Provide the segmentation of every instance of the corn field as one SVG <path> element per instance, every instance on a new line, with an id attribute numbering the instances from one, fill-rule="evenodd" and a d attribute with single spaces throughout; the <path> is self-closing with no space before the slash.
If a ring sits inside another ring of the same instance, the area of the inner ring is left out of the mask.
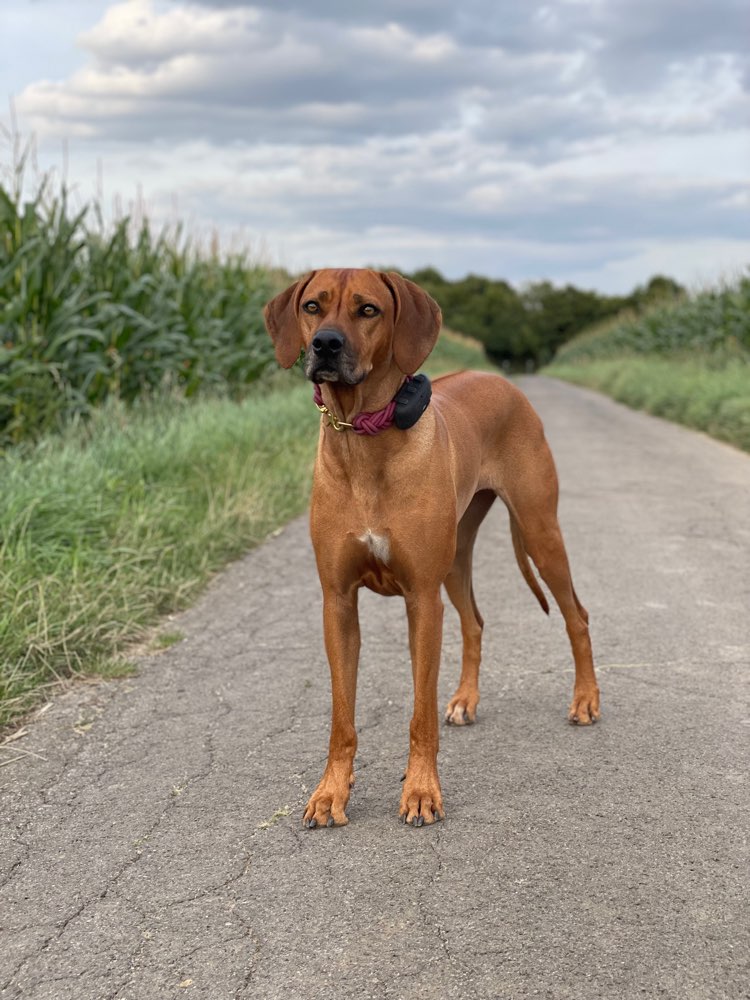
<path id="1" fill-rule="evenodd" d="M 555 365 L 605 360 L 624 355 L 648 355 L 662 357 L 694 355 L 713 368 L 737 361 L 750 361 L 750 277 L 744 277 L 736 282 L 719 288 L 702 292 L 655 307 L 640 315 L 621 315 L 577 336 L 559 349 L 554 360 Z"/>
<path id="2" fill-rule="evenodd" d="M 218 253 L 200 254 L 178 232 L 154 234 L 146 220 L 135 230 L 127 217 L 106 229 L 97 205 L 73 211 L 64 186 L 52 191 L 49 181 L 42 181 L 31 200 L 23 200 L 17 185 L 0 183 L 0 450 L 60 426 L 112 397 L 128 401 L 169 388 L 189 396 L 206 389 L 237 394 L 272 368 L 273 350 L 263 328 L 261 306 L 278 287 L 278 276 L 238 255 L 220 259 Z"/>

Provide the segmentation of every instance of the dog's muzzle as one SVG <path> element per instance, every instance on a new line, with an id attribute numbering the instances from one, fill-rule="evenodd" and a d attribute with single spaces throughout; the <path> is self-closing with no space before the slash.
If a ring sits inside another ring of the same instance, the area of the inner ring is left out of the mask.
<path id="1" fill-rule="evenodd" d="M 312 381 L 318 383 L 325 381 L 335 382 L 340 381 L 349 384 L 355 384 L 362 379 L 355 374 L 355 365 L 348 349 L 345 336 L 338 330 L 331 328 L 323 328 L 318 330 L 310 345 L 305 365 L 305 374 Z"/>

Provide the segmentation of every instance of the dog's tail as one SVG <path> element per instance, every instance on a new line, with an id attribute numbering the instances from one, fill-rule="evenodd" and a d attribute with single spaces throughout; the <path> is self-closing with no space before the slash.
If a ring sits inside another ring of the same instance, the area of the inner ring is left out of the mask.
<path id="1" fill-rule="evenodd" d="M 549 615 L 549 606 L 547 600 L 531 567 L 518 523 L 512 511 L 509 508 L 510 526 L 514 550 L 518 565 L 525 580 L 537 599 L 544 612 Z"/>

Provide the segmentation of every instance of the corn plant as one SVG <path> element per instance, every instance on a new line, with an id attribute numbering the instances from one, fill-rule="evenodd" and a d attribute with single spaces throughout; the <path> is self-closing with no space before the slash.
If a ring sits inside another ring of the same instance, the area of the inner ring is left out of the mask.
<path id="1" fill-rule="evenodd" d="M 621 315 L 580 335 L 561 347 L 555 356 L 555 364 L 576 364 L 583 361 L 603 360 L 623 355 L 653 355 L 663 357 L 689 354 L 703 358 L 708 365 L 718 366 L 737 360 L 750 361 L 750 277 L 744 277 L 721 288 L 706 291 L 655 307 L 642 314 Z"/>
<path id="2" fill-rule="evenodd" d="M 64 185 L 53 191 L 47 177 L 29 200 L 22 197 L 22 183 L 0 184 L 0 449 L 35 436 L 114 397 L 127 401 L 168 388 L 189 395 L 208 389 L 238 395 L 270 369 L 274 354 L 263 329 L 261 306 L 277 287 L 274 276 L 238 254 L 226 260 L 197 252 L 179 232 L 154 234 L 147 220 L 134 232 L 130 218 L 123 218 L 108 230 L 96 205 L 73 211 Z"/>

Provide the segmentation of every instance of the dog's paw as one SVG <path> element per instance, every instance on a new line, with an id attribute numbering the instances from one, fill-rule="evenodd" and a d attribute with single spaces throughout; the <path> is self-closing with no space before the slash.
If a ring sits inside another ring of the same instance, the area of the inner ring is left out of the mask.
<path id="1" fill-rule="evenodd" d="M 479 699 L 479 694 L 477 690 L 469 691 L 459 688 L 447 705 L 444 717 L 446 724 L 460 726 L 473 724 L 476 720 L 477 710 Z"/>
<path id="2" fill-rule="evenodd" d="M 600 717 L 600 696 L 598 687 L 593 687 L 574 691 L 573 699 L 568 712 L 568 720 L 570 724 L 575 725 L 586 726 L 595 723 Z"/>
<path id="3" fill-rule="evenodd" d="M 404 781 L 399 812 L 402 822 L 417 827 L 431 824 L 445 817 L 439 780 L 436 771 L 431 774 L 420 769 L 417 773 L 410 775 L 408 769 Z"/>
<path id="4" fill-rule="evenodd" d="M 303 817 L 303 826 L 309 829 L 319 827 L 346 826 L 349 821 L 345 811 L 349 800 L 349 790 L 355 781 L 352 773 L 348 781 L 340 782 L 328 776 L 323 778 L 308 802 Z"/>

